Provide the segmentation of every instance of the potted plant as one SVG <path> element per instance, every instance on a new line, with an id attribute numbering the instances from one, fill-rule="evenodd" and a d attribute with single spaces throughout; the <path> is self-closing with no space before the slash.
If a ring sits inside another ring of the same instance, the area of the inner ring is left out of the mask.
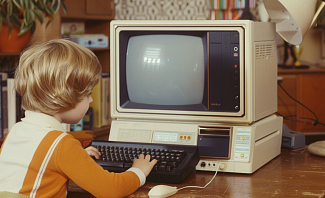
<path id="1" fill-rule="evenodd" d="M 28 42 L 30 36 L 34 33 L 36 26 L 35 20 L 38 20 L 42 25 L 46 18 L 48 18 L 47 22 L 46 27 L 51 23 L 56 16 L 56 13 L 61 6 L 66 14 L 67 11 L 64 0 L 0 0 L 0 45 L 3 44 L 7 47 L 12 44 L 6 43 L 9 41 L 19 40 L 23 40 L 24 37 L 28 37 L 26 42 Z M 1 51 L 8 51 L 6 50 L 0 46 L 0 52 Z M 19 51 L 24 47 L 25 43 L 21 48 Z M 19 46 L 16 43 L 15 46 Z M 11 48 L 9 51 L 13 51 Z"/>

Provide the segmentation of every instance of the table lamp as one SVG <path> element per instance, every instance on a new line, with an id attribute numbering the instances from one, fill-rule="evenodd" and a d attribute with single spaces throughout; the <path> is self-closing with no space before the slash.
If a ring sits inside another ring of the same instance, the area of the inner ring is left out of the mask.
<path id="1" fill-rule="evenodd" d="M 321 11 L 325 7 L 325 2 L 322 2 L 316 11 L 318 0 L 264 0 L 264 4 L 271 21 L 276 23 L 276 30 L 279 35 L 288 43 L 294 45 L 292 49 L 294 53 L 296 60 L 295 65 L 291 66 L 285 66 L 283 67 L 296 68 L 305 68 L 309 66 L 301 66 L 298 59 L 300 55 L 301 49 L 299 46 L 303 40 L 303 38 L 309 29 L 312 27 Z"/>
<path id="2" fill-rule="evenodd" d="M 289 43 L 293 45 L 298 45 L 302 43 L 303 38 L 309 29 L 315 22 L 320 12 L 325 6 L 325 2 L 323 1 L 316 12 L 317 4 L 318 0 L 264 0 L 264 4 L 267 11 L 271 20 L 276 23 L 276 30 L 283 39 Z"/>

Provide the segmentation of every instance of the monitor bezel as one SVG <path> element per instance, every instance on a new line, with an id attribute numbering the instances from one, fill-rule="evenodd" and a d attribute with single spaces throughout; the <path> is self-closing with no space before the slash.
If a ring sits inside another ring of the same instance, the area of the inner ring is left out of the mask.
<path id="1" fill-rule="evenodd" d="M 172 119 L 189 121 L 194 120 L 202 121 L 205 120 L 225 120 L 230 119 L 229 122 L 251 122 L 251 115 L 247 115 L 248 111 L 252 111 L 247 108 L 246 87 L 245 70 L 246 72 L 245 62 L 247 61 L 245 56 L 247 37 L 247 32 L 250 28 L 252 21 L 243 21 L 235 25 L 231 23 L 227 25 L 221 23 L 220 25 L 212 26 L 205 24 L 196 23 L 194 26 L 192 21 L 189 25 L 187 21 L 183 25 L 176 21 L 167 24 L 163 22 L 159 22 L 153 25 L 150 21 L 148 24 L 141 24 L 136 22 L 132 25 L 128 24 L 123 24 L 123 20 L 120 25 L 112 24 L 111 27 L 111 57 L 113 57 L 111 64 L 111 73 L 115 73 L 111 79 L 113 81 L 112 86 L 111 94 L 115 96 L 111 101 L 111 114 L 112 118 L 121 119 L 143 119 L 148 120 L 155 119 L 168 120 Z M 119 51 L 119 43 L 120 38 L 119 36 L 121 31 L 181 31 L 230 31 L 238 31 L 240 34 L 240 45 L 243 46 L 239 56 L 241 56 L 240 65 L 240 86 L 239 84 L 240 103 L 241 109 L 237 112 L 224 112 L 198 111 L 176 110 L 149 109 L 129 108 L 124 108 L 120 101 L 120 69 L 115 66 L 120 64 L 120 58 L 118 53 L 113 53 Z"/>

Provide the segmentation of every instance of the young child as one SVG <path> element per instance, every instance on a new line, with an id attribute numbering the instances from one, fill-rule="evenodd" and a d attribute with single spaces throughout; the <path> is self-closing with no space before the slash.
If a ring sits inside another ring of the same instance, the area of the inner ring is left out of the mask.
<path id="1" fill-rule="evenodd" d="M 112 173 L 105 170 L 94 161 L 90 156 L 99 157 L 100 153 L 92 146 L 84 150 L 78 140 L 65 133 L 61 123 L 75 124 L 84 116 L 89 107 L 89 103 L 92 102 L 91 91 L 98 82 L 101 74 L 101 67 L 95 55 L 88 49 L 64 39 L 56 39 L 44 43 L 33 45 L 22 53 L 15 75 L 15 88 L 22 98 L 22 107 L 26 110 L 24 119 L 13 126 L 6 138 L 0 151 L 0 192 L 4 191 L 34 197 L 66 197 L 68 179 L 72 180 L 81 187 L 97 197 L 123 197 L 132 193 L 145 183 L 146 177 L 150 172 L 157 160 L 150 161 L 150 156 L 139 155 L 139 159 L 134 159 L 132 168 L 122 173 Z"/>

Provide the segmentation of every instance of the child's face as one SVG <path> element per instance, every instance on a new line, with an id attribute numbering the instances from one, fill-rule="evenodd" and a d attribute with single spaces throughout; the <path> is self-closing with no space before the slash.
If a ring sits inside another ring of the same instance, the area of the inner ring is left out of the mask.
<path id="1" fill-rule="evenodd" d="M 81 102 L 77 104 L 75 108 L 72 108 L 59 113 L 59 116 L 61 120 L 61 122 L 69 124 L 75 124 L 79 122 L 84 116 L 89 108 L 89 102 L 90 104 L 93 100 L 91 96 L 89 95 L 88 95 L 84 97 Z"/>

